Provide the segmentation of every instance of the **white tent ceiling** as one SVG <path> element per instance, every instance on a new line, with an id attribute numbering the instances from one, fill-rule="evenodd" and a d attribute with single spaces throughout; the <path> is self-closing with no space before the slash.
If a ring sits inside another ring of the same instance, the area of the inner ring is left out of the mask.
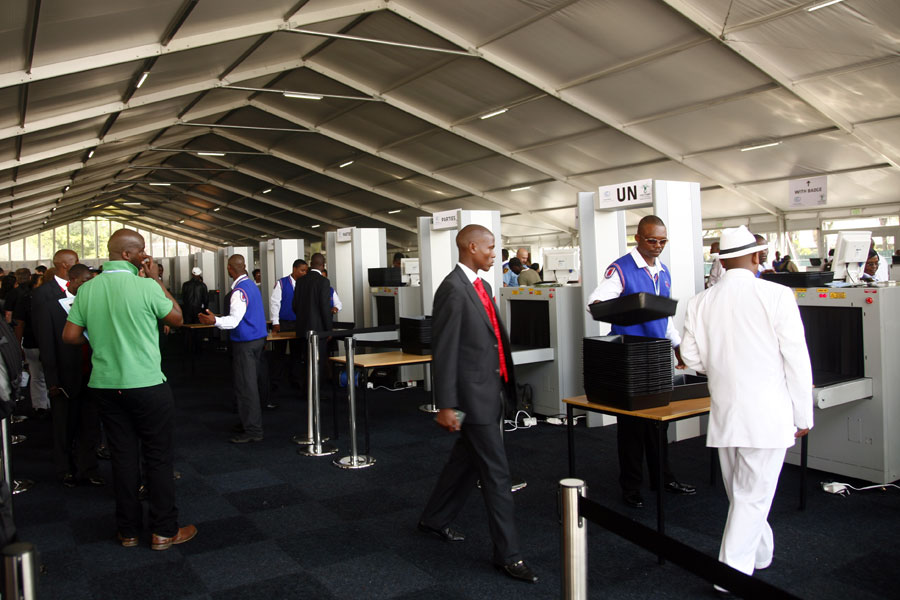
<path id="1" fill-rule="evenodd" d="M 646 178 L 700 181 L 704 219 L 789 213 L 788 180 L 828 174 L 828 209 L 856 207 L 896 213 L 900 191 L 900 1 L 848 0 L 812 11 L 822 0 L 301 0 L 25 0 L 12 3 L 0 28 L 0 242 L 93 215 L 127 219 L 203 245 L 246 244 L 268 237 L 320 238 L 326 230 L 349 226 L 386 227 L 391 246 L 415 246 L 416 218 L 455 207 L 500 209 L 506 238 L 574 233 L 576 193 L 609 184 Z M 750 152 L 741 149 L 768 143 L 776 144 Z"/>

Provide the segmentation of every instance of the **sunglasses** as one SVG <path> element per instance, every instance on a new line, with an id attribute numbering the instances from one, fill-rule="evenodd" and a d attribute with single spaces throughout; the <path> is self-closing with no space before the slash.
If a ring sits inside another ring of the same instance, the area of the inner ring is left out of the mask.
<path id="1" fill-rule="evenodd" d="M 670 241 L 666 238 L 659 239 L 655 238 L 644 238 L 640 238 L 645 242 L 650 245 L 657 246 L 664 246 Z"/>

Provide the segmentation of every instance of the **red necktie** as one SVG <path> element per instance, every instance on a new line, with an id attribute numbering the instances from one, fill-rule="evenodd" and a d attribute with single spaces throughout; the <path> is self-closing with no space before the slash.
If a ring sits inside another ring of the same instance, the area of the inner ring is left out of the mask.
<path id="1" fill-rule="evenodd" d="M 505 381 L 508 381 L 508 374 L 501 333 L 498 320 L 495 312 L 493 303 L 483 286 L 481 278 L 477 278 L 474 282 L 474 286 L 487 313 L 495 334 L 499 356 L 500 374 Z"/>

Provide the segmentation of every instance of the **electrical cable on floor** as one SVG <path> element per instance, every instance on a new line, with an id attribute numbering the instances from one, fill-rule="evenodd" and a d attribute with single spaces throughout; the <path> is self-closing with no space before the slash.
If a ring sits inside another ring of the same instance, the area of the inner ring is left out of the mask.
<path id="1" fill-rule="evenodd" d="M 890 483 L 870 485 L 858 488 L 846 483 L 836 482 L 821 482 L 822 490 L 828 493 L 844 496 L 848 496 L 851 492 L 848 490 L 861 491 L 865 491 L 879 489 L 884 490 L 889 487 L 900 489 L 900 486 Z"/>
<path id="2" fill-rule="evenodd" d="M 523 410 L 518 410 L 513 420 L 505 420 L 504 425 L 511 425 L 512 429 L 504 429 L 505 432 L 510 432 L 515 431 L 521 427 L 518 424 L 519 415 L 524 413 L 523 424 L 521 428 L 525 429 L 533 427 L 537 424 L 537 419 L 529 415 L 527 411 Z"/>

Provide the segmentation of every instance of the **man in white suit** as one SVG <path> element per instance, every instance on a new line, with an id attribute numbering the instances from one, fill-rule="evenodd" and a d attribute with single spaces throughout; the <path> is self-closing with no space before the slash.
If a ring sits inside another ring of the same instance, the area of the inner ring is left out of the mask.
<path id="1" fill-rule="evenodd" d="M 719 257 L 727 271 L 720 282 L 691 299 L 688 305 L 681 354 L 686 366 L 708 374 L 711 404 L 707 446 L 718 448 L 723 478 L 730 505 L 719 554 L 719 560 L 748 575 L 771 564 L 774 546 L 772 530 L 767 521 L 787 447 L 806 434 L 813 425 L 812 373 L 798 306 L 790 288 L 755 277 L 761 252 L 767 248 L 745 226 L 723 232 Z"/>

